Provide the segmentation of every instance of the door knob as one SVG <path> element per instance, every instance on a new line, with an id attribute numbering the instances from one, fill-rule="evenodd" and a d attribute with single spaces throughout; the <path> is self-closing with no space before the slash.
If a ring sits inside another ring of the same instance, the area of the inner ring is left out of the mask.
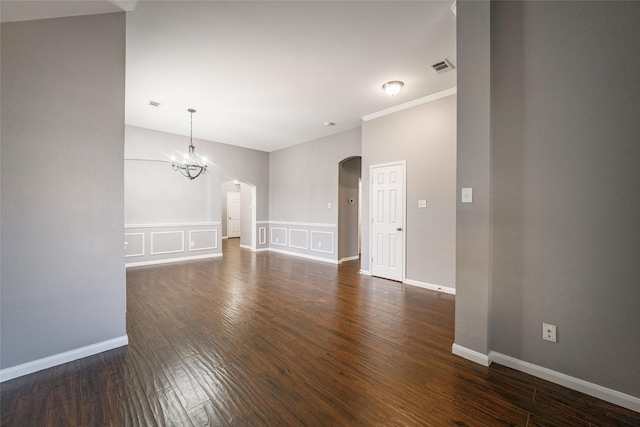
<path id="1" fill-rule="evenodd" d="M 400 227 L 396 229 L 398 230 L 396 231 L 402 231 L 402 228 Z"/>

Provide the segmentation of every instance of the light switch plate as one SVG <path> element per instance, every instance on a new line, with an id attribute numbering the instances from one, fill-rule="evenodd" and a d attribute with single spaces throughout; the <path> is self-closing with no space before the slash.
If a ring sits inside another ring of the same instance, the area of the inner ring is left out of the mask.
<path id="1" fill-rule="evenodd" d="M 472 203 L 472 188 L 462 188 L 461 195 L 461 203 Z"/>
<path id="2" fill-rule="evenodd" d="M 427 201 L 425 200 L 419 200 L 418 203 L 418 207 L 421 208 L 426 208 L 427 206 Z"/>

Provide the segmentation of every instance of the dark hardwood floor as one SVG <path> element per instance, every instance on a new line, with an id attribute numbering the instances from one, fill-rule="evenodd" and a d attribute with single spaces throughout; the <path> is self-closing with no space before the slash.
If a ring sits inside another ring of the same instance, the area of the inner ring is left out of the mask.
<path id="1" fill-rule="evenodd" d="M 127 274 L 127 325 L 130 345 L 3 383 L 1 387 L 1 425 L 6 426 L 429 426 L 596 426 L 640 426 L 640 414 L 500 366 L 485 368 L 452 355 L 455 297 L 380 279 L 357 275 L 358 261 L 337 266 L 270 253 L 255 253 L 238 248 L 238 240 L 224 241 L 224 258 L 128 269 Z"/>

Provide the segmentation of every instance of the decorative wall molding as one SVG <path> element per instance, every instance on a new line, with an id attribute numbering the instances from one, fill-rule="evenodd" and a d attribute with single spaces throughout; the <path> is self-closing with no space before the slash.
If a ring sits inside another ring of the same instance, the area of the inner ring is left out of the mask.
<path id="1" fill-rule="evenodd" d="M 311 250 L 313 251 L 334 254 L 334 232 L 315 231 L 311 230 Z M 330 247 L 330 251 L 318 245 L 318 243 L 322 244 L 322 240 L 317 240 L 319 239 L 314 240 L 314 235 L 322 235 L 320 234 L 331 235 Z"/>
<path id="2" fill-rule="evenodd" d="M 146 228 L 156 228 L 179 227 L 207 226 L 222 226 L 221 222 L 197 222 L 193 223 L 169 223 L 147 224 L 125 224 L 124 229 Z"/>
<path id="3" fill-rule="evenodd" d="M 8 381 L 15 378 L 33 373 L 59 365 L 123 346 L 128 345 L 128 336 L 124 335 L 119 337 L 107 340 L 57 354 L 22 364 L 0 370 L 0 382 Z"/>
<path id="4" fill-rule="evenodd" d="M 177 231 L 154 232 L 150 233 L 151 239 L 151 252 L 150 250 L 151 255 L 156 255 L 172 253 L 179 253 L 185 251 L 184 246 L 184 231 L 179 230 Z M 157 251 L 155 250 L 156 240 L 156 236 L 161 235 L 167 235 L 170 234 L 180 234 L 180 249 Z"/>
<path id="5" fill-rule="evenodd" d="M 266 227 L 259 227 L 258 232 L 259 230 L 259 234 L 258 243 L 259 245 L 263 245 L 267 244 Z"/>
<path id="6" fill-rule="evenodd" d="M 287 228 L 279 227 L 271 227 L 270 230 L 271 237 L 270 242 L 270 244 L 275 245 L 283 246 L 287 246 Z M 274 231 L 281 231 L 284 233 L 278 233 L 276 234 L 281 234 L 281 236 L 274 236 Z M 282 237 L 284 241 L 282 242 L 280 241 L 280 237 Z"/>
<path id="7" fill-rule="evenodd" d="M 191 256 L 174 258 L 160 259 L 145 261 L 130 263 L 126 263 L 125 266 L 126 268 L 133 267 L 143 266 L 164 264 L 178 262 L 195 260 L 199 260 L 213 258 L 221 257 L 224 255 L 221 253 L 214 253 L 210 254 Z"/>
<path id="8" fill-rule="evenodd" d="M 189 240 L 190 244 L 189 251 L 194 251 L 218 249 L 217 229 L 210 229 L 208 230 L 189 230 Z M 213 233 L 213 239 L 211 240 L 214 246 L 203 247 L 199 247 L 196 245 L 194 245 L 195 241 L 193 239 L 193 235 L 197 233 Z"/>
<path id="9" fill-rule="evenodd" d="M 304 249 L 304 250 L 308 249 L 308 231 L 306 230 L 299 229 L 289 228 L 288 233 L 289 233 L 288 238 L 288 242 L 289 242 L 288 246 L 293 248 Z M 299 245 L 295 245 L 293 244 L 294 238 L 292 238 L 292 233 L 295 234 L 304 234 L 304 246 Z"/>
<path id="10" fill-rule="evenodd" d="M 625 408 L 638 412 L 640 412 L 640 398 L 636 397 L 589 382 L 555 371 L 496 352 L 491 351 L 488 356 L 490 361 L 534 376 L 589 395 Z"/>
<path id="11" fill-rule="evenodd" d="M 144 233 L 125 233 L 125 243 L 124 241 L 125 249 L 125 258 L 132 257 L 137 257 L 145 255 L 145 237 Z M 130 244 L 133 246 L 130 241 L 132 236 L 141 236 L 141 240 L 139 246 L 142 252 L 127 254 L 127 249 Z"/>
<path id="12" fill-rule="evenodd" d="M 368 121 L 401 111 L 410 108 L 420 105 L 438 100 L 445 97 L 453 95 L 457 93 L 457 87 L 453 87 L 434 94 L 430 95 L 402 104 L 383 110 L 366 115 L 361 117 L 363 121 Z"/>
<path id="13" fill-rule="evenodd" d="M 443 286 L 428 283 L 410 279 L 405 279 L 403 283 L 410 285 L 427 289 L 441 292 L 453 295 L 457 294 L 456 293 L 456 289 L 454 288 Z"/>
<path id="14" fill-rule="evenodd" d="M 299 222 L 277 221 L 269 221 L 268 224 L 281 225 L 303 226 L 310 227 L 332 227 L 337 228 L 337 224 L 323 223 L 313 223 Z"/>

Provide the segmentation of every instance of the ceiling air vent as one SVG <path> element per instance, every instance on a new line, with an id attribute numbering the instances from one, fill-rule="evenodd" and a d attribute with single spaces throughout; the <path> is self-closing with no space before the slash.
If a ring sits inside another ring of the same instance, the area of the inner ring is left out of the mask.
<path id="1" fill-rule="evenodd" d="M 155 101 L 151 100 L 150 102 L 149 100 L 149 106 L 156 107 L 158 107 L 162 104 L 159 102 Z"/>
<path id="2" fill-rule="evenodd" d="M 432 65 L 431 66 L 432 69 L 438 74 L 442 74 L 449 71 L 453 70 L 455 67 L 446 59 L 443 60 Z"/>

